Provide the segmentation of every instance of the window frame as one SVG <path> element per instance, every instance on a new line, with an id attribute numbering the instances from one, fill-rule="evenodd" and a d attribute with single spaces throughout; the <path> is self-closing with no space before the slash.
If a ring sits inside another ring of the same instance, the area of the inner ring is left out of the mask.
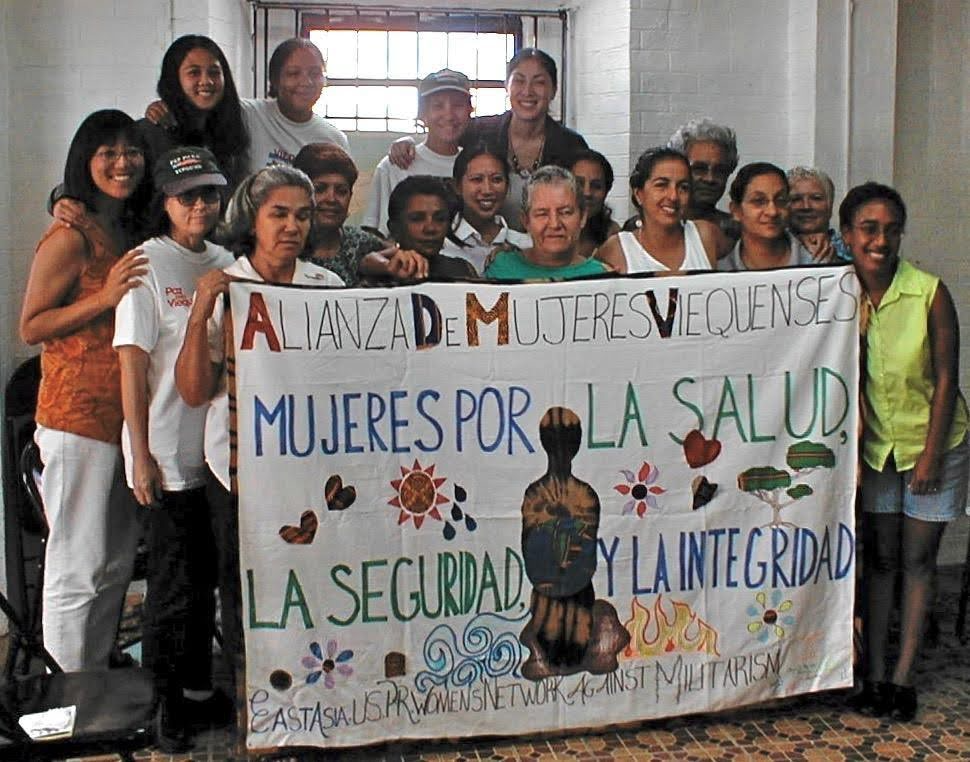
<path id="1" fill-rule="evenodd" d="M 250 0 L 253 10 L 253 92 L 258 93 L 258 56 L 260 43 L 262 47 L 262 72 L 268 71 L 269 51 L 270 12 L 287 11 L 293 13 L 293 34 L 308 39 L 312 30 L 347 30 L 376 31 L 511 33 L 515 52 L 539 39 L 539 19 L 558 20 L 560 25 L 559 67 L 560 71 L 558 120 L 565 122 L 567 101 L 565 83 L 567 60 L 568 19 L 566 10 L 545 11 L 504 9 L 498 10 L 456 8 L 444 10 L 432 7 L 360 6 L 342 3 L 298 2 L 270 2 L 266 0 Z M 421 78 L 332 78 L 327 76 L 327 86 L 418 87 Z M 505 80 L 471 79 L 472 89 L 504 89 Z M 386 131 L 389 122 L 407 121 L 390 117 L 348 117 L 334 114 L 326 117 L 332 119 L 355 119 L 375 123 L 383 122 Z M 420 124 L 415 119 L 413 132 L 421 132 Z M 366 132 L 370 130 L 348 130 Z"/>

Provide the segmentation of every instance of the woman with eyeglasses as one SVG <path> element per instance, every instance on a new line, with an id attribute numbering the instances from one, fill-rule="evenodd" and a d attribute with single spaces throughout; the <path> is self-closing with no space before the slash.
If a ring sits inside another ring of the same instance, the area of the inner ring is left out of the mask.
<path id="1" fill-rule="evenodd" d="M 143 144 L 133 119 L 116 109 L 92 113 L 80 125 L 69 148 L 63 180 L 66 189 L 90 209 L 90 224 L 81 230 L 54 220 L 38 244 L 27 284 L 19 326 L 20 336 L 28 344 L 43 344 L 41 355 L 42 376 L 36 411 L 37 430 L 35 436 L 45 467 L 41 490 L 48 526 L 43 594 L 43 631 L 45 647 L 66 671 L 107 669 L 134 558 L 138 534 L 137 521 L 125 494 L 121 468 L 120 440 L 122 413 L 118 359 L 112 345 L 116 304 L 139 283 L 147 262 L 133 245 L 142 239 L 139 213 L 147 199 Z"/>
<path id="2" fill-rule="evenodd" d="M 175 385 L 174 369 L 193 300 L 196 282 L 203 274 L 229 266 L 235 260 L 229 251 L 206 240 L 219 221 L 226 179 L 209 150 L 199 147 L 183 147 L 164 153 L 153 166 L 155 195 L 150 209 L 150 232 L 157 234 L 140 246 L 148 260 L 141 287 L 128 292 L 118 305 L 114 341 L 120 361 L 122 402 L 125 420 L 122 443 L 128 484 L 139 504 L 144 507 L 148 561 L 143 628 L 144 664 L 153 670 L 162 708 L 157 742 L 170 754 L 188 749 L 188 724 L 222 724 L 232 717 L 231 700 L 212 691 L 212 639 L 214 627 L 215 548 L 205 493 L 204 408 L 192 408 L 183 402 Z"/>
<path id="3" fill-rule="evenodd" d="M 864 328 L 862 385 L 866 404 L 863 433 L 861 490 L 865 556 L 863 568 L 864 597 L 865 666 L 863 690 L 849 701 L 853 707 L 873 716 L 888 715 L 898 721 L 912 721 L 917 711 L 917 698 L 911 675 L 933 594 L 937 552 L 947 523 L 963 513 L 967 502 L 970 453 L 967 442 L 968 410 L 959 388 L 959 320 L 949 291 L 939 278 L 914 266 L 899 256 L 907 209 L 896 190 L 870 181 L 850 190 L 839 209 L 842 238 L 850 250 L 868 309 Z M 891 616 L 896 600 L 896 580 L 902 578 L 899 647 L 894 669 L 888 673 L 886 661 Z"/>
<path id="4" fill-rule="evenodd" d="M 808 250 L 788 229 L 789 213 L 789 186 L 786 173 L 775 165 L 764 162 L 746 164 L 738 172 L 730 188 L 730 211 L 742 230 L 740 237 L 731 252 L 717 263 L 720 271 L 742 271 L 817 264 Z"/>

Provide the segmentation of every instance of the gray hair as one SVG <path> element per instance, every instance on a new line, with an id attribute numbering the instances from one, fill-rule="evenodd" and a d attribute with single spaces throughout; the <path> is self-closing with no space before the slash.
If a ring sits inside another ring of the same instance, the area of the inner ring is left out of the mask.
<path id="1" fill-rule="evenodd" d="M 313 199 L 313 186 L 308 176 L 300 170 L 288 165 L 274 165 L 262 169 L 250 175 L 239 184 L 228 203 L 223 220 L 220 224 L 215 239 L 238 256 L 252 254 L 255 244 L 253 230 L 258 210 L 274 190 L 283 187 L 296 187 L 306 190 L 311 200 Z"/>
<path id="2" fill-rule="evenodd" d="M 576 178 L 568 169 L 555 165 L 546 165 L 536 170 L 527 180 L 522 192 L 522 203 L 523 215 L 529 213 L 535 188 L 540 185 L 565 185 L 572 191 L 576 200 L 577 207 L 581 213 L 585 210 L 585 197 Z"/>
<path id="3" fill-rule="evenodd" d="M 829 175 L 823 171 L 816 168 L 812 168 L 803 166 L 797 166 L 787 171 L 787 178 L 791 186 L 795 181 L 809 179 L 819 182 L 822 186 L 826 193 L 830 204 L 834 204 L 834 184 Z"/>
<path id="4" fill-rule="evenodd" d="M 732 172 L 736 169 L 739 159 L 736 136 L 735 132 L 732 128 L 716 123 L 706 117 L 698 119 L 693 119 L 677 128 L 668 141 L 668 147 L 673 148 L 686 154 L 691 143 L 698 142 L 710 142 L 720 145 L 725 151 L 727 155 L 727 161 Z"/>

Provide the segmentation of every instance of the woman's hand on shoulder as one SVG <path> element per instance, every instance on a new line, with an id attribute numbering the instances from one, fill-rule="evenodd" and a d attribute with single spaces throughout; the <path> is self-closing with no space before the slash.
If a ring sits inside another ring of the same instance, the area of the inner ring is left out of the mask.
<path id="1" fill-rule="evenodd" d="M 127 292 L 140 285 L 141 279 L 147 272 L 148 259 L 144 255 L 141 249 L 135 248 L 127 252 L 115 262 L 111 268 L 99 293 L 105 308 L 115 308 Z"/>
<path id="2" fill-rule="evenodd" d="M 78 200 L 67 197 L 62 197 L 55 202 L 52 209 L 53 217 L 69 227 L 77 228 L 81 230 L 90 230 L 93 226 L 93 219 L 88 213 L 87 209 L 84 203 Z"/>
<path id="3" fill-rule="evenodd" d="M 415 142 L 413 138 L 409 136 L 404 136 L 394 141 L 391 145 L 388 152 L 388 158 L 392 164 L 402 169 L 408 169 L 414 161 L 416 155 Z"/>
<path id="4" fill-rule="evenodd" d="M 159 99 L 151 102 L 146 108 L 145 113 L 145 118 L 150 122 L 158 126 L 168 129 L 174 128 L 177 125 L 174 117 L 165 103 L 165 102 Z"/>

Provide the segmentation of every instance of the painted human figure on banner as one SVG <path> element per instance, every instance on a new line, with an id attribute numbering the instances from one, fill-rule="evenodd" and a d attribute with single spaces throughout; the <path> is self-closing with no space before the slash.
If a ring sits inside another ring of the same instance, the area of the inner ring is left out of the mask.
<path id="1" fill-rule="evenodd" d="M 613 605 L 604 600 L 596 600 L 592 581 L 597 561 L 597 535 L 600 519 L 600 501 L 594 487 L 572 475 L 572 461 L 580 449 L 582 435 L 581 420 L 571 409 L 552 406 L 539 422 L 540 441 L 548 457 L 548 468 L 545 474 L 526 489 L 522 505 L 522 546 L 527 575 L 532 583 L 531 618 L 521 634 L 521 642 L 530 649 L 531 655 L 522 666 L 522 676 L 535 681 L 551 675 L 564 675 L 584 671 L 603 675 L 618 668 L 617 655 L 630 641 L 630 635 L 620 623 Z"/>

